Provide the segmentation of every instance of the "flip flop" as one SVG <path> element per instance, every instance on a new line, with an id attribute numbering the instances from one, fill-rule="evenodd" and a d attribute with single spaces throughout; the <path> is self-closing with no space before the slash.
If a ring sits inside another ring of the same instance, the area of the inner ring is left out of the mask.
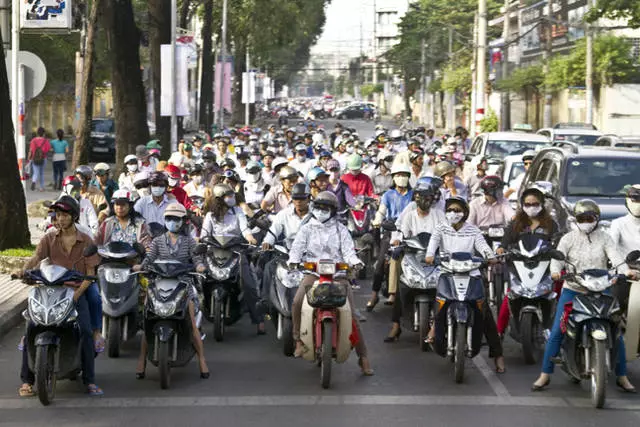
<path id="1" fill-rule="evenodd" d="M 22 385 L 18 391 L 19 392 L 19 396 L 24 398 L 29 397 L 34 397 L 36 394 L 34 390 L 32 385 L 25 384 L 23 385 Z"/>
<path id="2" fill-rule="evenodd" d="M 88 393 L 91 397 L 96 397 L 104 395 L 104 391 L 101 388 L 94 384 L 90 385 L 89 385 L 87 389 Z"/>

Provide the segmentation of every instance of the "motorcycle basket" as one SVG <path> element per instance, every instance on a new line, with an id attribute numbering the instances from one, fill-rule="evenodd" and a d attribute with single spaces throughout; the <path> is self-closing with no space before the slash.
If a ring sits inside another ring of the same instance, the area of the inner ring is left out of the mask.
<path id="1" fill-rule="evenodd" d="M 342 307 L 347 302 L 347 290 L 346 285 L 333 282 L 328 283 L 317 283 L 312 286 L 307 293 L 308 304 L 314 308 L 319 308 L 328 309 Z"/>

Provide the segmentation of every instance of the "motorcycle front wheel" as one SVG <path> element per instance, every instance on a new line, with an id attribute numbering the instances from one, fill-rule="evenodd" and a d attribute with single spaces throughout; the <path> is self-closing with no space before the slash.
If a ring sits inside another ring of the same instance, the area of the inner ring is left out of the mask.
<path id="1" fill-rule="evenodd" d="M 416 308 L 418 311 L 418 327 L 419 333 L 420 347 L 421 351 L 428 351 L 430 347 L 427 341 L 429 331 L 430 327 L 429 323 L 430 313 L 430 304 L 423 302 L 418 302 Z"/>
<path id="2" fill-rule="evenodd" d="M 56 347 L 47 345 L 43 346 L 37 346 L 36 350 L 35 367 L 36 386 L 39 400 L 44 406 L 48 406 L 54 399 L 56 383 L 56 376 L 54 370 Z"/>
<path id="3" fill-rule="evenodd" d="M 170 386 L 170 372 L 169 349 L 169 342 L 158 342 L 158 364 L 160 380 L 160 384 L 162 389 L 168 389 Z M 177 337 L 173 338 L 177 340 Z"/>
<path id="4" fill-rule="evenodd" d="M 108 332 L 107 337 L 108 357 L 110 358 L 118 358 L 120 354 L 121 332 L 121 320 L 114 318 L 108 318 Z"/>
<path id="5" fill-rule="evenodd" d="M 591 365 L 592 370 L 591 377 L 591 400 L 594 407 L 599 408 L 603 408 L 606 398 L 607 375 L 606 356 L 607 349 L 605 340 L 598 340 L 591 338 L 592 344 L 590 351 Z"/>
<path id="6" fill-rule="evenodd" d="M 321 360 L 321 386 L 326 389 L 330 387 L 333 350 L 332 336 L 333 334 L 333 323 L 330 319 L 323 322 L 322 335 Z"/>
<path id="7" fill-rule="evenodd" d="M 214 339 L 218 342 L 223 341 L 224 337 L 224 328 L 225 330 L 224 317 L 225 313 L 223 301 L 215 298 L 213 310 L 214 322 L 213 320 L 214 328 Z"/>
<path id="8" fill-rule="evenodd" d="M 454 375 L 456 383 L 462 383 L 464 379 L 465 358 L 466 338 L 467 334 L 467 330 L 466 325 L 460 324 L 456 324 L 455 340 L 454 365 Z"/>

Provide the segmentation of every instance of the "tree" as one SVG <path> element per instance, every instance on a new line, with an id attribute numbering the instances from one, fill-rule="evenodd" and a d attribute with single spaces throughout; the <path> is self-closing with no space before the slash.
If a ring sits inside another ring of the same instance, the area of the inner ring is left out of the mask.
<path id="1" fill-rule="evenodd" d="M 83 76 L 80 105 L 80 113 L 78 123 L 78 127 L 75 131 L 75 137 L 72 166 L 75 169 L 78 165 L 88 163 L 88 146 L 91 130 L 91 122 L 93 111 L 94 87 L 95 89 L 94 78 L 95 46 L 95 42 L 98 29 L 98 22 L 99 12 L 102 7 L 102 0 L 93 0 L 91 3 L 91 9 L 87 25 L 87 30 L 83 63 Z"/>
<path id="2" fill-rule="evenodd" d="M 142 76 L 139 51 L 140 43 L 140 32 L 135 22 L 131 0 L 109 0 L 104 3 L 102 20 L 107 36 L 110 56 L 112 89 L 114 101 L 114 113 L 116 132 L 116 152 L 117 168 L 121 169 L 123 160 L 126 155 L 134 152 L 137 144 L 146 144 L 149 139 L 149 131 L 147 123 L 147 109 L 145 91 L 142 81 Z"/>
<path id="3" fill-rule="evenodd" d="M 12 122 L 10 93 L 7 72 L 4 55 L 0 55 L 0 183 L 0 217 L 4 219 L 0 224 L 0 250 L 12 248 L 20 248 L 28 246 L 30 242 L 30 236 L 26 211 L 26 203 L 19 173 L 14 135 L 14 126 Z M 2 41 L 0 33 L 0 46 Z"/>
<path id="4" fill-rule="evenodd" d="M 529 117 L 529 110 L 533 96 L 534 104 L 536 108 L 535 123 L 538 124 L 540 119 L 540 112 L 538 100 L 540 99 L 542 89 L 545 77 L 543 73 L 542 65 L 535 65 L 517 69 L 507 78 L 502 80 L 498 83 L 498 89 L 522 94 L 525 101 L 525 116 L 528 121 Z"/>
<path id="5" fill-rule="evenodd" d="M 632 28 L 640 28 L 640 3 L 636 0 L 597 0 L 596 5 L 588 13 L 586 17 L 588 22 L 594 22 L 601 18 L 607 18 L 617 20 L 627 20 L 627 25 Z"/>
<path id="6" fill-rule="evenodd" d="M 210 131 L 213 120 L 213 85 L 214 75 L 213 52 L 212 38 L 213 34 L 212 28 L 213 22 L 213 0 L 205 0 L 202 33 L 203 44 L 202 49 L 202 60 L 201 83 L 199 120 L 199 124 L 205 127 L 206 131 Z"/>
<path id="7" fill-rule="evenodd" d="M 151 76 L 151 85 L 153 92 L 153 101 L 154 113 L 156 124 L 156 136 L 164 147 L 170 148 L 171 127 L 170 117 L 162 116 L 161 113 L 161 44 L 169 44 L 171 31 L 170 28 L 170 3 L 165 0 L 148 0 L 149 37 L 149 49 Z"/>

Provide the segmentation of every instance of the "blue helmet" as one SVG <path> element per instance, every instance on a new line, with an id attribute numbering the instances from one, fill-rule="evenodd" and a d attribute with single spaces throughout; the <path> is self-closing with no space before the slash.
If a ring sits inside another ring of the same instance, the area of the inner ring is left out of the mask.
<path id="1" fill-rule="evenodd" d="M 323 169 L 319 167 L 315 167 L 311 169 L 310 170 L 307 175 L 307 183 L 311 183 L 311 182 L 316 180 L 319 176 L 323 175 L 328 176 L 327 172 Z"/>

